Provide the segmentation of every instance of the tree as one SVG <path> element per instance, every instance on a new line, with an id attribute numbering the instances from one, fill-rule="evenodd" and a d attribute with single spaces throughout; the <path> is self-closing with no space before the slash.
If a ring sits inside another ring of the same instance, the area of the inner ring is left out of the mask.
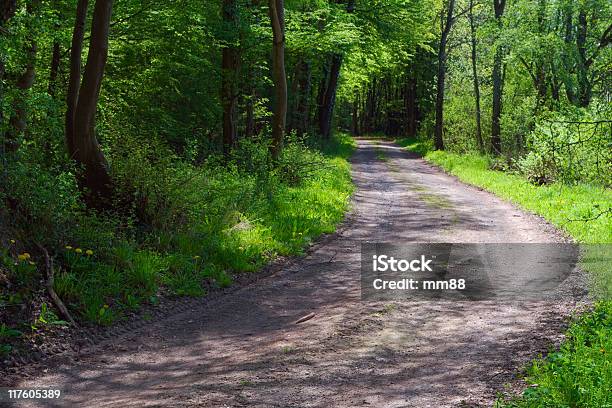
<path id="1" fill-rule="evenodd" d="M 474 0 L 469 0 L 468 16 L 470 27 L 471 61 L 473 82 L 475 99 L 475 110 L 476 132 L 476 137 L 480 153 L 484 153 L 484 146 L 482 134 L 481 117 L 481 111 L 480 90 L 477 66 L 477 53 L 476 30 L 474 14 Z"/>
<path id="2" fill-rule="evenodd" d="M 325 62 L 324 73 L 319 91 L 318 110 L 318 126 L 320 135 L 326 140 L 330 137 L 335 104 L 339 80 L 340 73 L 342 65 L 343 55 L 338 52 L 333 52 Z M 348 0 L 346 8 L 346 12 L 350 14 L 355 11 L 355 0 Z"/>
<path id="3" fill-rule="evenodd" d="M 587 51 L 588 46 L 587 42 L 591 29 L 595 24 L 599 16 L 593 15 L 590 24 L 588 17 L 588 2 L 579 2 L 578 19 L 576 41 L 577 54 L 578 98 L 579 106 L 586 107 L 590 104 L 592 97 L 592 78 L 591 67 L 600 54 L 608 45 L 612 43 L 612 23 L 607 23 L 603 32 L 598 38 L 591 55 L 588 55 Z M 593 13 L 594 15 L 596 10 L 593 6 Z"/>
<path id="4" fill-rule="evenodd" d="M 287 96 L 287 84 L 285 66 L 285 33 L 284 10 L 284 0 L 269 0 L 269 13 L 273 34 L 273 41 L 272 64 L 275 102 L 272 123 L 272 136 L 271 153 L 274 160 L 279 158 L 283 148 L 283 144 L 288 103 Z"/>
<path id="5" fill-rule="evenodd" d="M 438 49 L 437 91 L 436 102 L 436 118 L 434 134 L 434 146 L 436 150 L 444 150 L 443 127 L 443 117 L 445 84 L 448 37 L 454 21 L 454 14 L 455 0 L 448 0 L 444 5 L 440 13 L 440 22 L 441 34 Z"/>
<path id="6" fill-rule="evenodd" d="M 57 84 L 57 80 L 60 68 L 61 60 L 62 57 L 61 52 L 61 45 L 59 39 L 56 37 L 54 37 L 53 42 L 53 47 L 51 60 L 49 72 L 49 78 L 47 92 L 51 97 L 55 97 Z M 54 0 L 52 4 L 54 8 L 54 12 L 57 16 L 58 22 L 54 26 L 55 30 L 59 32 L 61 25 L 60 27 L 59 21 L 61 18 L 61 13 L 58 9 L 59 5 L 59 0 Z"/>
<path id="7" fill-rule="evenodd" d="M 240 52 L 238 36 L 239 28 L 239 6 L 237 0 L 222 0 L 222 19 L 224 23 L 224 28 L 225 42 L 222 48 L 221 93 L 221 102 L 223 110 L 223 149 L 225 154 L 228 155 L 235 142 L 237 137 L 236 114 L 238 95 L 238 91 L 240 58 Z"/>
<path id="8" fill-rule="evenodd" d="M 88 0 L 79 0 L 77 4 L 75 23 L 72 38 L 70 56 L 70 69 L 66 100 L 65 129 L 65 134 L 68 151 L 71 156 L 76 149 L 74 138 L 74 127 L 75 115 L 81 78 L 81 60 L 88 6 Z"/>
<path id="9" fill-rule="evenodd" d="M 70 156 L 78 163 L 83 166 L 83 173 L 79 179 L 79 184 L 86 194 L 87 205 L 93 208 L 103 209 L 109 206 L 112 193 L 112 183 L 109 167 L 95 135 L 96 112 L 108 51 L 108 39 L 113 0 L 97 0 L 93 12 L 88 58 L 84 69 L 82 81 L 80 77 L 80 51 L 82 47 L 84 24 L 87 12 L 87 0 L 80 0 L 77 7 L 77 14 L 73 36 L 73 48 L 71 52 L 71 71 L 69 83 L 68 106 L 66 121 L 66 130 L 67 142 Z"/>
<path id="10" fill-rule="evenodd" d="M 502 109 L 502 99 L 503 85 L 502 70 L 503 46 L 496 40 L 494 62 L 492 76 L 493 89 L 492 98 L 492 112 L 491 135 L 491 152 L 494 154 L 501 154 L 501 126 L 500 122 Z M 499 34 L 502 29 L 502 18 L 506 2 L 505 0 L 493 0 L 495 17 L 495 21 L 498 29 L 497 36 L 499 41 Z"/>

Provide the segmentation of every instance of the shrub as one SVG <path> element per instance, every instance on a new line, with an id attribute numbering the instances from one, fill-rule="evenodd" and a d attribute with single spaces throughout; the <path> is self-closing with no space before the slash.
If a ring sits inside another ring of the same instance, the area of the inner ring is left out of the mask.
<path id="1" fill-rule="evenodd" d="M 569 184 L 581 182 L 607 186 L 612 186 L 612 123 L 598 120 L 597 117 L 587 112 L 579 111 L 572 114 L 562 115 L 558 114 L 549 119 L 545 118 L 539 121 L 535 129 L 527 137 L 527 142 L 529 153 L 517 161 L 517 166 L 520 172 L 533 182 L 541 184 L 557 181 Z"/>

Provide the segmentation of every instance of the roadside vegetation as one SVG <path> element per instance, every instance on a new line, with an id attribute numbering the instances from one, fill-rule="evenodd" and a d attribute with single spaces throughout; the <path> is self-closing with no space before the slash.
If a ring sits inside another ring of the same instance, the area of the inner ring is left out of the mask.
<path id="1" fill-rule="evenodd" d="M 208 287 L 224 287 L 232 284 L 231 274 L 256 271 L 277 256 L 298 254 L 320 234 L 333 232 L 337 223 L 343 219 L 352 191 L 348 159 L 353 149 L 353 140 L 342 133 L 327 142 L 309 145 L 307 141 L 295 141 L 284 150 L 278 165 L 271 167 L 267 160 L 267 146 L 264 142 L 247 140 L 240 143 L 230 163 L 211 157 L 204 165 L 169 168 L 164 164 L 138 171 L 143 177 L 132 181 L 147 183 L 156 189 L 156 197 L 164 200 L 147 206 L 149 225 L 121 225 L 122 218 L 92 214 L 72 204 L 79 201 L 76 187 L 56 193 L 57 184 L 50 184 L 47 190 L 37 189 L 31 193 L 31 203 L 53 205 L 53 219 L 29 224 L 26 237 L 39 237 L 40 241 L 56 252 L 54 290 L 79 321 L 108 325 L 138 309 L 141 304 L 154 304 L 160 294 L 171 296 L 204 296 Z M 0 334 L 1 350 L 7 353 L 22 334 L 30 336 L 49 326 L 67 324 L 56 313 L 52 304 L 42 303 L 33 320 L 18 312 L 28 303 L 37 305 L 41 273 L 46 266 L 27 251 L 29 242 L 23 238 L 24 231 L 15 229 L 0 257 L 4 279 L 12 284 L 2 288 L 0 301 L 4 310 L 17 312 L 6 315 Z M 44 208 L 31 208 L 29 213 L 42 217 Z M 160 178 L 149 179 L 154 173 Z"/>

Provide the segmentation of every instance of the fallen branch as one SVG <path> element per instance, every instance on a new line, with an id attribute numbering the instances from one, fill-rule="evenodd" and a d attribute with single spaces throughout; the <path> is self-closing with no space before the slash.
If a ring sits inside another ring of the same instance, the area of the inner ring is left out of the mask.
<path id="1" fill-rule="evenodd" d="M 311 319 L 315 316 L 315 313 L 311 313 L 307 315 L 306 315 L 294 322 L 294 324 L 297 324 L 302 323 Z"/>
<path id="2" fill-rule="evenodd" d="M 53 262 L 49 255 L 47 250 L 43 247 L 38 244 L 37 245 L 45 257 L 46 279 L 45 285 L 48 292 L 54 303 L 61 313 L 65 319 L 67 319 L 74 327 L 78 326 L 77 324 L 62 301 L 56 293 L 54 289 L 54 273 Z"/>
<path id="3" fill-rule="evenodd" d="M 608 209 L 601 211 L 597 214 L 589 218 L 573 219 L 569 219 L 568 222 L 587 222 L 596 220 L 603 216 L 612 215 L 612 207 L 608 208 Z"/>

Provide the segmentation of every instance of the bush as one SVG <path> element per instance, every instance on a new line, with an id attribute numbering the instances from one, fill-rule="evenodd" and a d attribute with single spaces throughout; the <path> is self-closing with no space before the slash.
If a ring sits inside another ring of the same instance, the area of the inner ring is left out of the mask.
<path id="1" fill-rule="evenodd" d="M 533 182 L 541 184 L 559 181 L 568 184 L 579 183 L 591 183 L 607 187 L 612 186 L 612 123 L 598 120 L 596 116 L 587 112 L 580 111 L 564 115 L 557 114 L 549 119 L 543 119 L 539 121 L 534 131 L 527 136 L 527 144 L 529 153 L 517 161 L 517 167 L 521 173 Z"/>

